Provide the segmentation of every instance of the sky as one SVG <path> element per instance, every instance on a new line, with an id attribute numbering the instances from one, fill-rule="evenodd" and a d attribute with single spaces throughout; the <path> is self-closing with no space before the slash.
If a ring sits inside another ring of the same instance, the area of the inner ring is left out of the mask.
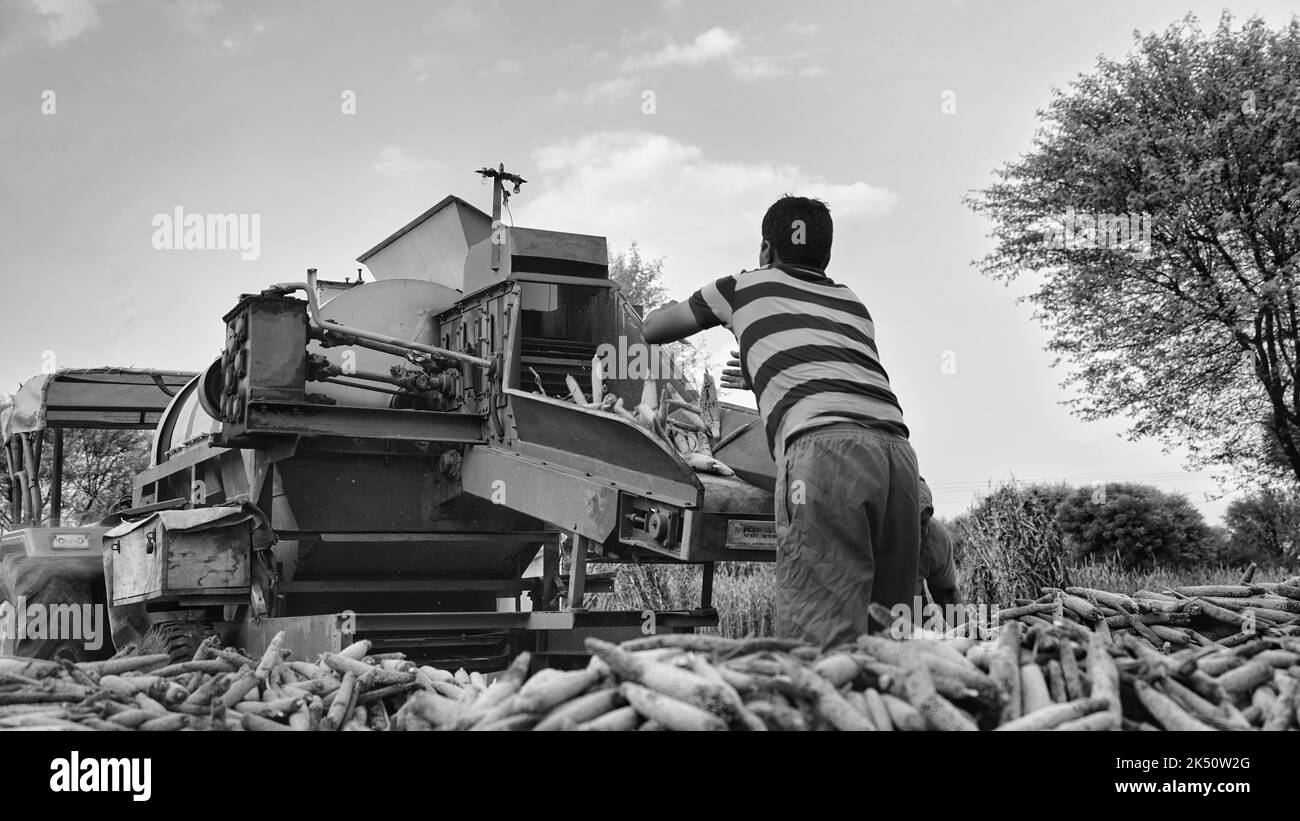
<path id="1" fill-rule="evenodd" d="M 837 222 L 831 276 L 855 289 L 875 318 L 879 346 L 941 516 L 956 515 L 993 482 L 1005 480 L 1142 481 L 1187 494 L 1213 522 L 1227 505 L 1210 473 L 1184 471 L 1184 454 L 1150 441 L 1128 442 L 1124 418 L 1084 423 L 1061 404 L 1069 398 L 1021 286 L 992 282 L 972 264 L 991 250 L 988 224 L 962 204 L 963 196 L 992 182 L 992 171 L 1029 149 L 1038 110 L 1102 55 L 1119 58 L 1130 50 L 1134 31 L 1162 30 L 1191 11 L 1211 29 L 1224 3 L 1105 0 L 1089 2 L 680 2 L 235 2 L 231 0 L 3 0 L 0 4 L 0 248 L 7 257 L 0 295 L 0 394 L 48 365 L 200 369 L 221 352 L 224 314 L 242 294 L 319 269 L 323 278 L 355 276 L 355 258 L 451 192 L 487 210 L 491 197 L 472 170 L 502 162 L 528 179 L 509 214 L 517 225 L 607 236 L 613 251 L 638 241 L 644 255 L 664 259 L 665 285 L 680 300 L 706 281 L 756 264 L 761 214 L 784 192 L 823 197 Z M 157 218 L 185 213 L 235 213 L 258 219 L 257 251 L 156 249 Z M 1238 19 L 1258 14 L 1275 26 L 1290 20 L 1291 3 L 1227 4 Z M 730 347 L 727 331 L 715 328 L 704 342 L 716 366 Z"/>

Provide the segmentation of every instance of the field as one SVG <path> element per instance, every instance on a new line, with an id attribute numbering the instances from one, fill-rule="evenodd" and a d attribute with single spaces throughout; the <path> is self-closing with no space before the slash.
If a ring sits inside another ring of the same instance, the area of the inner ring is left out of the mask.
<path id="1" fill-rule="evenodd" d="M 702 573 L 701 567 L 691 565 L 592 565 L 592 571 L 617 572 L 614 594 L 588 595 L 587 606 L 593 609 L 669 610 L 699 607 Z M 774 566 L 770 564 L 738 563 L 719 563 L 715 571 L 713 603 L 719 614 L 719 627 L 715 632 L 728 637 L 769 636 L 774 635 Z"/>
<path id="2" fill-rule="evenodd" d="M 1194 585 L 1221 585 L 1238 584 L 1246 568 L 1241 566 L 1233 567 L 1222 565 L 1169 569 L 1157 567 L 1149 571 L 1124 570 L 1117 565 L 1088 562 L 1070 567 L 1071 581 L 1078 586 L 1123 592 L 1131 592 L 1144 589 L 1159 592 L 1170 587 Z M 1277 580 L 1294 574 L 1294 569 L 1261 567 L 1256 570 L 1255 579 L 1263 581 Z"/>
<path id="3" fill-rule="evenodd" d="M 698 566 L 658 565 L 603 565 L 591 567 L 593 571 L 617 572 L 615 593 L 587 596 L 587 606 L 593 609 L 671 610 L 698 607 L 702 572 Z M 715 573 L 713 603 L 719 614 L 718 629 L 711 631 L 730 638 L 773 636 L 774 614 L 774 564 L 719 563 Z M 1144 571 L 1126 570 L 1113 563 L 1086 562 L 1064 565 L 1069 584 L 1126 593 L 1144 589 L 1158 592 L 1174 586 L 1209 584 L 1237 584 L 1245 567 L 1213 566 L 1178 568 L 1155 568 Z M 1294 574 L 1294 569 L 1260 567 L 1255 574 L 1258 580 L 1277 580 Z M 970 569 L 958 566 L 963 594 L 971 601 Z"/>

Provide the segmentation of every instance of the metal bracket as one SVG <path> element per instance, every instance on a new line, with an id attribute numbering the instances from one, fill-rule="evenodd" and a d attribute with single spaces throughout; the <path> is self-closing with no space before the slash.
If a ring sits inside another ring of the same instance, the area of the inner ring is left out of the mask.
<path id="1" fill-rule="evenodd" d="M 585 594 L 587 554 L 589 539 L 574 532 L 571 537 L 570 571 L 568 589 L 568 610 L 575 611 L 584 611 L 583 602 Z"/>
<path id="2" fill-rule="evenodd" d="M 557 606 L 554 603 L 558 596 L 560 555 L 559 537 L 547 541 L 542 548 L 543 560 L 541 602 L 547 610 Z"/>

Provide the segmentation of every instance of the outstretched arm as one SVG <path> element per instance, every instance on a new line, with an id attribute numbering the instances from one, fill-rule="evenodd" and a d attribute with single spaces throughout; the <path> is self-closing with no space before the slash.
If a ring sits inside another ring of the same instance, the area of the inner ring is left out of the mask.
<path id="1" fill-rule="evenodd" d="M 707 284 L 698 290 L 686 302 L 670 302 L 650 313 L 643 322 L 643 332 L 646 343 L 659 344 L 679 341 L 709 328 L 728 324 L 731 316 L 731 302 L 736 286 L 735 277 L 729 276 Z"/>
<path id="2" fill-rule="evenodd" d="M 704 330 L 687 302 L 670 302 L 650 312 L 643 321 L 643 334 L 647 343 L 658 344 L 680 341 Z"/>

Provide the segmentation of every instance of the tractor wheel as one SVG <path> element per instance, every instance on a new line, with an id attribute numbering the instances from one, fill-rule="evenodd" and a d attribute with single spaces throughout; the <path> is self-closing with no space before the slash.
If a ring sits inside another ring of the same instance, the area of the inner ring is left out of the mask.
<path id="1" fill-rule="evenodd" d="M 102 660 L 112 656 L 112 649 L 107 636 L 101 636 L 104 640 L 98 650 L 88 650 L 84 639 L 65 639 L 57 640 L 28 638 L 20 641 L 14 636 L 4 635 L 0 645 L 0 655 L 9 654 L 17 656 L 53 660 L 66 659 L 74 663 Z M 48 607 L 83 604 L 82 598 L 60 580 L 55 580 L 39 591 L 36 603 Z M 16 602 L 4 586 L 0 584 L 0 611 L 15 614 Z"/>
<path id="2" fill-rule="evenodd" d="M 205 622 L 191 621 L 155 623 L 147 632 L 137 653 L 141 655 L 156 653 L 167 653 L 172 663 L 180 663 L 193 660 L 199 646 L 204 639 L 215 634 L 212 626 Z"/>

